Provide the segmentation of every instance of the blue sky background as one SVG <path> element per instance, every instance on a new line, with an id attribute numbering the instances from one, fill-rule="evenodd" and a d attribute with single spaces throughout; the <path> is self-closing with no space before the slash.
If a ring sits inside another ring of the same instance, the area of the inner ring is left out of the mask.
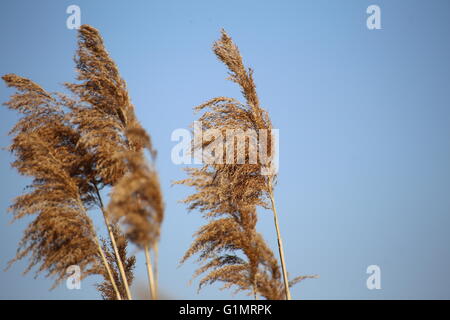
<path id="1" fill-rule="evenodd" d="M 296 1 L 10 1 L 0 4 L 1 49 L 0 74 L 13 73 L 30 78 L 50 91 L 62 90 L 59 84 L 75 78 L 73 57 L 76 46 L 76 31 L 66 29 L 66 7 L 72 4 L 80 5 L 82 23 L 90 24 L 101 31 L 108 49 L 126 81 L 139 118 L 152 137 L 159 154 L 158 165 L 167 207 L 160 247 L 160 286 L 168 297 L 186 299 L 219 299 L 232 297 L 230 291 L 219 291 L 218 286 L 208 287 L 197 294 L 197 282 L 188 283 L 197 264 L 192 260 L 179 268 L 178 263 L 192 239 L 192 234 L 205 222 L 195 213 L 188 213 L 178 201 L 190 193 L 188 188 L 170 185 L 172 181 L 185 177 L 180 167 L 171 163 L 170 152 L 175 143 L 169 140 L 175 128 L 187 128 L 195 118 L 192 107 L 216 96 L 223 95 L 241 98 L 238 88 L 226 79 L 226 68 L 217 61 L 210 48 L 224 27 L 239 46 L 246 64 L 252 67 L 262 104 L 270 113 L 274 126 L 280 129 L 280 172 L 276 194 L 288 269 L 292 276 L 303 274 L 319 274 L 321 279 L 305 281 L 292 289 L 292 297 L 302 299 L 450 299 L 450 215 L 450 120 L 449 1 L 332 1 L 318 0 Z M 50 292 L 51 280 L 21 275 L 26 263 L 18 263 L 6 272 L 0 271 L 0 299 L 98 299 L 99 295 L 92 286 L 98 279 L 83 281 L 81 290 L 69 290 L 63 285 Z M 0 156 L 0 265 L 2 269 L 15 254 L 16 247 L 28 220 L 9 225 L 10 217 L 6 211 L 11 200 L 22 192 L 27 181 L 10 168 L 11 155 L 2 150 Z M 18 118 L 3 106 L 0 110 L 0 146 L 9 145 L 7 132 Z M 382 30 L 368 30 L 366 26 L 366 7 L 377 3 L 381 8 Z M 261 212 L 258 228 L 276 252 L 275 234 L 270 214 Z M 381 290 L 368 290 L 366 268 L 373 263 L 381 267 Z M 139 252 L 135 291 L 146 285 L 144 258 Z M 0 101 L 5 102 L 13 92 L 1 84 Z M 101 222 L 99 212 L 93 212 L 94 220 Z"/>

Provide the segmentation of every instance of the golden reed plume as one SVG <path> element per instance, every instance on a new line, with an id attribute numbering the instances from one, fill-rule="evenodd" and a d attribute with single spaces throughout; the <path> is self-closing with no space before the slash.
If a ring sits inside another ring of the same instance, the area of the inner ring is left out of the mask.
<path id="1" fill-rule="evenodd" d="M 160 230 L 164 215 L 164 208 L 162 192 L 160 186 L 159 179 L 154 166 L 149 164 L 144 157 L 142 152 L 134 151 L 127 151 L 120 156 L 127 163 L 128 173 L 123 176 L 114 187 L 112 192 L 108 210 L 116 221 L 121 220 L 121 223 L 124 227 L 127 238 L 139 247 L 144 250 L 146 259 L 148 277 L 151 296 L 154 300 L 158 298 L 156 272 L 157 264 L 151 263 L 150 250 L 152 248 L 157 261 Z M 150 141 L 143 130 L 128 131 L 128 136 L 133 135 L 140 136 L 147 148 L 150 148 Z"/>
<path id="2" fill-rule="evenodd" d="M 101 274 L 114 290 L 116 298 L 121 299 L 110 268 L 95 231 L 93 223 L 87 214 L 87 209 L 93 202 L 91 195 L 93 191 L 87 180 L 89 173 L 84 170 L 88 167 L 89 156 L 86 151 L 77 147 L 80 137 L 79 133 L 71 127 L 63 110 L 63 101 L 58 100 L 58 95 L 48 93 L 32 81 L 9 73 L 2 78 L 9 87 L 14 87 L 17 91 L 5 105 L 23 115 L 10 132 L 13 137 L 13 142 L 9 148 L 16 158 L 12 165 L 20 174 L 33 178 L 27 193 L 16 198 L 10 208 L 16 220 L 28 216 L 36 216 L 28 226 L 20 243 L 16 256 L 9 264 L 30 255 L 30 262 L 26 272 L 38 265 L 37 274 L 44 272 L 55 278 L 54 287 L 66 277 L 67 268 L 73 265 L 80 267 L 81 278 L 94 274 Z"/>
<path id="3" fill-rule="evenodd" d="M 30 268 L 40 262 L 44 263 L 39 271 L 47 270 L 51 275 L 58 274 L 57 281 L 64 278 L 67 258 L 84 268 L 84 275 L 102 274 L 106 281 L 98 286 L 104 298 L 131 299 L 130 289 L 135 259 L 126 255 L 127 240 L 145 250 L 147 268 L 153 298 L 157 297 L 156 265 L 151 265 L 150 250 L 157 256 L 157 245 L 164 213 L 163 199 L 158 177 L 154 164 L 155 152 L 152 147 L 150 138 L 136 118 L 127 90 L 125 82 L 120 76 L 118 69 L 106 50 L 99 32 L 91 26 L 84 25 L 79 28 L 77 53 L 75 59 L 78 74 L 77 83 L 65 83 L 72 95 L 58 93 L 51 95 L 29 80 L 13 75 L 3 76 L 8 86 L 16 87 L 19 92 L 5 105 L 25 115 L 11 132 L 15 135 L 11 150 L 17 158 L 14 164 L 21 174 L 34 176 L 33 192 L 17 198 L 12 208 L 17 219 L 29 213 L 39 215 L 29 227 L 21 244 L 17 259 L 31 253 L 33 258 Z M 96 206 L 101 209 L 110 240 L 99 242 L 92 223 L 86 212 Z M 103 187 L 112 187 L 110 204 L 105 207 L 101 194 Z M 50 249 L 59 250 L 68 256 L 63 259 L 61 254 L 54 254 Z M 143 150 L 148 150 L 152 161 L 148 163 Z M 105 270 L 98 267 L 99 253 Z M 43 235 L 58 232 L 46 240 Z M 64 230 L 71 233 L 67 240 Z M 66 229 L 62 230 L 51 229 L 59 226 Z"/>
<path id="4" fill-rule="evenodd" d="M 111 204 L 105 209 L 99 191 L 97 195 L 99 205 L 102 210 L 116 256 L 119 268 L 129 299 L 131 298 L 124 269 L 112 230 L 112 224 L 120 220 L 125 229 L 125 233 L 129 240 L 145 250 L 147 265 L 151 263 L 149 259 L 149 250 L 153 248 L 156 256 L 160 226 L 163 219 L 164 207 L 158 177 L 153 165 L 146 162 L 143 149 L 148 149 L 154 161 L 155 152 L 152 148 L 150 138 L 138 121 L 128 94 L 125 81 L 121 78 L 117 67 L 106 50 L 99 32 L 91 26 L 84 25 L 80 27 L 76 60 L 79 84 L 65 84 L 78 98 L 80 102 L 71 108 L 71 120 L 83 136 L 81 143 L 95 155 L 95 164 L 96 180 L 92 182 L 98 190 L 102 186 L 112 185 Z M 156 299 L 156 286 L 153 268 L 147 268 L 153 295 Z"/>
<path id="5" fill-rule="evenodd" d="M 245 142 L 244 163 L 238 164 L 238 153 L 235 146 L 226 152 L 220 153 L 215 163 L 209 163 L 200 168 L 190 168 L 186 170 L 190 177 L 175 183 L 194 187 L 196 192 L 184 200 L 190 210 L 198 209 L 209 220 L 208 224 L 200 228 L 193 243 L 181 261 L 183 262 L 195 254 L 199 254 L 199 261 L 202 265 L 193 276 L 209 272 L 201 279 L 199 287 L 219 281 L 224 283 L 224 288 L 235 287 L 237 291 L 250 291 L 256 297 L 261 296 L 267 299 L 290 299 L 289 287 L 297 282 L 311 276 L 298 277 L 288 282 L 281 239 L 273 195 L 273 187 L 276 176 L 273 169 L 274 141 L 272 134 L 272 125 L 266 111 L 261 108 L 253 79 L 253 71 L 244 67 L 238 48 L 223 29 L 221 39 L 214 43 L 213 50 L 216 55 L 230 70 L 230 80 L 238 84 L 247 104 L 241 103 L 234 99 L 225 97 L 214 98 L 195 108 L 196 111 L 208 109 L 199 119 L 202 130 L 215 130 L 224 135 L 235 131 L 239 134 L 227 136 L 233 142 L 237 135 L 254 129 L 257 135 L 256 140 L 261 141 L 260 132 L 266 132 L 266 150 L 269 160 L 264 162 L 260 156 L 253 164 L 250 160 L 251 143 Z M 273 210 L 282 268 L 281 272 L 276 258 L 262 237 L 256 230 L 257 206 Z M 194 142 L 193 153 L 211 147 L 217 137 L 204 139 L 200 142 Z M 271 174 L 260 174 L 265 170 Z"/>

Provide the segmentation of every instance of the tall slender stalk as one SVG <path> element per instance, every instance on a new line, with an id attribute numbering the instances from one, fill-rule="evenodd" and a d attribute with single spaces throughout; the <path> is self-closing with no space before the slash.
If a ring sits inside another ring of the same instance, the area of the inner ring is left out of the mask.
<path id="1" fill-rule="evenodd" d="M 156 283 L 153 270 L 150 254 L 148 246 L 145 246 L 144 250 L 145 252 L 147 271 L 148 278 L 149 284 L 150 296 L 152 300 L 157 300 Z"/>
<path id="2" fill-rule="evenodd" d="M 99 252 L 108 275 L 110 281 L 115 293 L 118 300 L 122 300 L 116 283 L 109 264 L 107 260 L 99 240 L 93 226 L 91 224 L 91 228 L 94 240 Z M 85 216 L 89 218 L 88 213 L 87 213 L 85 208 L 80 197 L 77 198 L 77 203 L 81 211 L 84 212 Z M 98 192 L 98 190 L 96 187 L 96 191 Z"/>
<path id="3" fill-rule="evenodd" d="M 110 281 L 113 287 L 116 294 L 117 300 L 122 300 L 117 286 L 116 284 L 109 265 L 107 261 L 104 253 L 97 236 L 95 236 L 95 241 L 98 247 L 99 252 L 101 256 L 103 262 L 107 271 Z"/>
<path id="4" fill-rule="evenodd" d="M 111 227 L 106 214 L 101 196 L 98 189 L 96 185 L 94 184 L 98 199 L 99 199 L 100 207 L 101 210 L 103 215 L 105 224 L 107 228 L 110 240 L 113 247 L 117 262 L 123 283 L 124 285 L 128 300 L 132 300 L 132 297 L 130 291 L 128 282 L 123 265 L 123 263 L 120 257 L 117 246 L 115 238 Z"/>
<path id="5" fill-rule="evenodd" d="M 159 249 L 158 244 L 156 241 L 153 246 L 154 256 L 154 271 L 155 287 L 156 299 L 158 299 L 158 267 Z"/>
<path id="6" fill-rule="evenodd" d="M 291 300 L 291 296 L 289 286 L 289 280 L 288 280 L 286 264 L 285 260 L 282 240 L 278 221 L 278 217 L 273 193 L 272 182 L 272 178 L 269 178 L 269 197 L 271 202 L 272 210 L 274 218 L 274 223 L 277 235 L 277 239 L 281 265 L 283 276 L 286 299 L 287 300 Z"/>
<path id="7" fill-rule="evenodd" d="M 16 110 L 23 115 L 10 134 L 14 137 L 10 150 L 18 157 L 12 164 L 21 174 L 34 177 L 30 192 L 17 198 L 10 208 L 16 219 L 36 213 L 36 218 L 25 232 L 16 256 L 10 264 L 32 253 L 32 258 L 28 269 L 40 264 L 39 272 L 47 270 L 49 276 L 56 276 L 55 286 L 66 277 L 65 265 L 80 265 L 83 276 L 101 274 L 105 281 L 97 286 L 104 299 L 131 299 L 130 286 L 134 277 L 132 271 L 135 264 L 135 257 L 126 257 L 126 246 L 129 240 L 142 249 L 145 244 L 155 249 L 155 260 L 158 256 L 153 243 L 159 241 L 160 229 L 164 214 L 164 205 L 156 169 L 145 161 L 144 148 L 149 150 L 153 161 L 155 156 L 149 136 L 138 122 L 126 88 L 126 84 L 104 46 L 100 33 L 92 26 L 84 25 L 79 28 L 77 52 L 75 58 L 79 82 L 65 84 L 73 96 L 57 93 L 51 94 L 30 80 L 11 74 L 2 77 L 8 86 L 17 88 L 18 92 L 6 104 L 8 108 Z M 85 211 L 95 202 L 101 208 L 110 241 L 99 240 L 96 234 L 87 238 L 85 228 L 91 224 L 90 218 L 71 207 L 77 195 L 81 204 L 80 209 Z M 111 204 L 105 209 L 97 186 L 112 187 Z M 127 234 L 117 233 L 115 222 L 123 217 L 121 223 Z M 143 205 L 137 209 L 135 199 L 142 199 Z M 58 244 L 48 242 L 47 238 L 58 238 Z M 155 279 L 153 291 L 157 292 L 157 284 Z M 106 269 L 102 268 L 99 253 Z M 156 274 L 156 267 L 150 270 Z M 72 252 L 74 247 L 81 249 Z"/>
<path id="8" fill-rule="evenodd" d="M 199 253 L 202 266 L 195 272 L 195 276 L 209 272 L 200 282 L 200 287 L 218 281 L 223 282 L 226 289 L 235 286 L 240 290 L 249 291 L 255 298 L 262 297 L 271 300 L 291 299 L 283 250 L 272 187 L 272 180 L 275 176 L 267 176 L 263 172 L 272 166 L 264 160 L 260 152 L 260 161 L 252 161 L 252 150 L 258 150 L 251 146 L 252 139 L 246 144 L 247 135 L 242 132 L 253 133 L 256 141 L 260 141 L 258 132 L 272 132 L 272 126 L 269 115 L 260 105 L 253 77 L 253 70 L 245 67 L 238 48 L 223 29 L 221 38 L 213 44 L 213 52 L 228 67 L 230 80 L 238 84 L 245 99 L 245 104 L 234 99 L 221 96 L 212 99 L 194 108 L 198 111 L 208 109 L 198 120 L 201 124 L 200 128 L 205 132 L 212 129 L 214 137 L 192 142 L 194 151 L 214 149 L 215 159 L 204 164 L 202 168 L 191 168 L 187 170 L 190 178 L 176 182 L 196 188 L 196 192 L 183 201 L 189 205 L 190 210 L 198 209 L 206 218 L 210 218 L 208 224 L 204 226 L 195 234 L 196 238 L 184 256 L 182 262 L 193 255 Z M 269 205 L 269 197 L 272 205 L 282 267 L 282 272 L 275 255 L 257 231 L 256 226 L 258 217 L 257 208 Z M 223 132 L 226 132 L 226 140 L 232 147 L 216 154 L 215 143 L 222 143 Z M 266 149 L 266 156 L 273 157 L 273 138 L 270 149 Z M 242 148 L 235 145 L 235 138 L 244 142 Z M 242 254 L 231 254 L 239 249 Z M 242 153 L 238 156 L 236 150 Z"/>

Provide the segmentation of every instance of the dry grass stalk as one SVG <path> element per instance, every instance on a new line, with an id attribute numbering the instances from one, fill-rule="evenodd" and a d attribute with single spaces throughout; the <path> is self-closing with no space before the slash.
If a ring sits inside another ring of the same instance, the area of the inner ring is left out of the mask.
<path id="1" fill-rule="evenodd" d="M 87 209 L 93 204 L 92 189 L 87 180 L 87 163 L 89 156 L 85 150 L 78 148 L 80 136 L 69 124 L 63 110 L 63 101 L 58 100 L 58 95 L 48 93 L 32 81 L 9 73 L 2 78 L 9 87 L 14 87 L 17 91 L 5 105 L 23 115 L 9 133 L 14 137 L 10 149 L 17 159 L 11 164 L 22 175 L 33 178 L 27 193 L 16 198 L 10 208 L 14 216 L 14 220 L 29 216 L 36 216 L 25 231 L 16 255 L 9 265 L 31 254 L 29 265 L 25 272 L 29 271 L 35 266 L 39 266 L 36 275 L 46 270 L 47 275 L 55 278 L 54 287 L 66 277 L 66 271 L 69 266 L 76 265 L 80 267 L 82 278 L 94 274 L 103 274 L 114 289 L 116 299 L 120 297 L 109 266 L 106 262 L 104 252 L 99 243 L 92 221 L 87 214 Z"/>
<path id="2" fill-rule="evenodd" d="M 104 299 L 112 300 L 116 299 L 117 300 L 122 300 L 122 296 L 117 285 L 117 276 L 114 275 L 110 263 L 109 263 L 104 251 L 106 245 L 107 244 L 103 243 L 103 248 L 98 238 L 96 238 L 96 242 L 98 246 L 101 257 L 102 262 L 105 267 L 106 272 L 98 272 L 103 275 L 104 280 L 101 285 L 97 285 L 97 289 L 101 292 Z"/>
<path id="3" fill-rule="evenodd" d="M 134 257 L 128 258 L 126 254 L 127 239 L 146 250 L 157 247 L 164 209 L 159 182 L 153 163 L 155 152 L 152 148 L 150 138 L 135 117 L 134 108 L 129 99 L 125 82 L 120 76 L 117 67 L 104 48 L 103 41 L 98 31 L 84 24 L 79 31 L 78 51 L 75 58 L 79 83 L 66 83 L 66 87 L 73 93 L 71 97 L 57 93 L 51 95 L 30 80 L 11 75 L 3 76 L 8 85 L 16 87 L 21 93 L 12 97 L 7 106 L 25 115 L 11 132 L 15 135 L 11 150 L 18 159 L 14 164 L 21 174 L 33 176 L 35 180 L 30 187 L 33 192 L 17 198 L 11 209 L 17 218 L 37 212 L 38 216 L 27 230 L 15 261 L 32 252 L 31 267 L 42 262 L 40 271 L 47 270 L 50 275 L 58 274 L 58 282 L 64 277 L 66 261 L 75 261 L 83 270 L 83 277 L 92 274 L 103 274 L 105 281 L 97 287 L 106 299 L 131 298 L 129 286 L 133 277 Z M 86 211 L 95 206 L 101 208 L 110 240 L 99 242 Z M 104 206 L 100 191 L 105 186 L 112 186 L 112 198 L 108 209 Z M 145 148 L 152 154 L 152 163 L 147 163 L 144 153 Z M 124 235 L 116 226 L 117 222 L 126 229 Z"/>
<path id="4" fill-rule="evenodd" d="M 134 278 L 133 270 L 134 270 L 136 260 L 134 256 L 128 257 L 127 254 L 127 246 L 128 242 L 125 236 L 121 232 L 118 227 L 113 225 L 112 228 L 114 236 L 117 242 L 117 246 L 120 257 L 124 264 L 125 273 L 128 280 L 129 285 L 131 285 Z M 118 285 L 120 294 L 123 298 L 127 296 L 126 289 L 121 277 L 119 268 L 111 240 L 102 239 L 102 246 L 104 251 L 115 281 Z M 115 300 L 116 296 L 115 289 L 108 280 L 110 275 L 103 274 L 104 280 L 101 284 L 97 285 L 97 289 L 101 292 L 102 296 L 105 300 Z"/>
<path id="5" fill-rule="evenodd" d="M 97 192 L 100 205 L 104 214 L 106 225 L 110 226 L 113 220 L 120 220 L 120 224 L 125 227 L 125 236 L 132 242 L 147 251 L 159 240 L 159 232 L 164 210 L 161 192 L 157 174 L 153 164 L 147 163 L 144 153 L 144 149 L 148 149 L 154 159 L 155 154 L 149 137 L 136 118 L 133 106 L 128 95 L 125 81 L 121 78 L 117 67 L 106 50 L 99 32 L 93 27 L 83 25 L 80 29 L 76 61 L 78 73 L 78 79 L 82 83 L 66 85 L 78 98 L 81 103 L 73 106 L 71 114 L 73 123 L 81 133 L 83 138 L 81 142 L 85 148 L 91 151 L 95 158 L 95 178 L 92 182 L 96 188 L 107 185 L 112 186 L 111 201 L 107 209 L 103 205 L 99 192 Z M 124 270 L 111 229 L 110 238 L 115 251 L 120 271 L 124 281 L 128 297 L 131 298 Z"/>
<path id="6" fill-rule="evenodd" d="M 194 187 L 196 192 L 184 200 L 190 210 L 199 209 L 210 222 L 199 230 L 193 243 L 183 258 L 182 262 L 195 254 L 200 253 L 198 260 L 203 264 L 196 272 L 194 276 L 209 272 L 200 282 L 199 287 L 219 281 L 224 283 L 224 288 L 235 286 L 238 291 L 244 290 L 252 292 L 255 298 L 259 295 L 268 299 L 290 299 L 289 286 L 306 278 L 300 277 L 288 284 L 287 275 L 273 196 L 273 184 L 276 178 L 276 174 L 266 175 L 261 174 L 263 168 L 273 168 L 273 162 L 263 162 L 259 157 L 256 164 L 249 163 L 250 149 L 246 143 L 245 164 L 237 164 L 237 153 L 234 149 L 234 163 L 227 162 L 227 153 L 223 153 L 222 163 L 206 164 L 201 168 L 191 168 L 187 170 L 189 178 L 175 183 Z M 244 67 L 238 48 L 224 30 L 221 39 L 214 43 L 213 49 L 215 54 L 230 70 L 230 80 L 238 84 L 247 103 L 243 104 L 234 99 L 223 97 L 214 98 L 195 108 L 196 111 L 208 109 L 199 119 L 203 130 L 215 129 L 224 134 L 230 130 L 256 130 L 259 139 L 259 129 L 264 129 L 270 133 L 267 137 L 267 153 L 270 159 L 273 153 L 273 137 L 271 133 L 272 126 L 267 113 L 261 108 L 253 79 L 253 71 Z M 283 280 L 277 260 L 261 235 L 256 232 L 257 206 L 272 209 L 275 218 L 283 275 Z M 193 146 L 193 152 L 204 149 L 215 141 L 213 137 Z"/>
<path id="7" fill-rule="evenodd" d="M 114 155 L 127 149 L 128 145 L 122 134 L 127 125 L 127 115 L 133 111 L 128 96 L 125 83 L 120 77 L 117 67 L 104 47 L 102 39 L 97 29 L 84 25 L 79 28 L 78 41 L 78 50 L 75 58 L 78 74 L 77 79 L 82 83 L 75 84 L 67 83 L 66 87 L 72 91 L 80 102 L 71 106 L 71 120 L 80 132 L 82 137 L 80 144 L 94 155 L 95 171 L 92 182 L 96 189 L 97 202 L 102 211 L 112 246 L 113 246 L 119 269 L 126 291 L 127 298 L 131 300 L 131 295 L 123 264 L 119 254 L 116 241 L 108 215 L 105 209 L 98 189 L 107 185 L 113 185 L 125 174 L 125 165 L 118 159 Z"/>
<path id="8" fill-rule="evenodd" d="M 150 252 L 148 248 L 149 247 L 145 247 L 146 266 L 147 268 L 148 279 L 150 291 L 150 295 L 151 299 L 156 300 L 157 298 L 157 294 L 155 282 L 155 274 L 153 265 L 151 261 Z"/>
<path id="9" fill-rule="evenodd" d="M 121 155 L 128 166 L 127 173 L 122 177 L 113 189 L 108 209 L 115 220 L 120 220 L 124 227 L 124 231 L 128 239 L 145 251 L 146 260 L 149 283 L 152 298 L 157 300 L 157 280 L 155 274 L 156 266 L 152 265 L 150 257 L 150 248 L 155 248 L 155 255 L 157 252 L 157 246 L 160 235 L 160 229 L 164 214 L 164 207 L 162 194 L 158 177 L 154 166 L 147 162 L 142 152 L 132 151 L 128 151 Z M 128 131 L 128 135 L 136 135 L 135 140 L 139 136 L 146 148 L 151 149 L 150 140 L 143 130 Z"/>

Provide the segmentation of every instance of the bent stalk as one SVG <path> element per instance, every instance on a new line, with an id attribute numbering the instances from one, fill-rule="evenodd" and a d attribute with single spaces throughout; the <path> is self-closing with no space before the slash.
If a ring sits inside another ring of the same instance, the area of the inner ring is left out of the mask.
<path id="1" fill-rule="evenodd" d="M 103 215 L 105 224 L 107 228 L 110 240 L 114 250 L 117 262 L 123 283 L 124 285 L 128 300 L 132 300 L 132 299 L 127 278 L 125 272 L 122 261 L 120 257 L 114 235 L 111 227 L 108 221 L 106 213 L 104 208 L 102 199 L 98 189 L 96 185 L 95 186 L 96 192 L 100 203 L 100 207 Z"/>
<path id="2" fill-rule="evenodd" d="M 103 262 L 107 271 L 109 277 L 112 285 L 116 294 L 117 300 L 122 300 L 117 286 L 116 284 L 113 276 L 108 262 L 107 261 L 102 248 L 98 239 L 96 235 L 95 237 L 95 241 L 96 243 Z"/>
<path id="3" fill-rule="evenodd" d="M 277 235 L 278 249 L 279 249 L 280 261 L 282 269 L 284 283 L 285 289 L 286 300 L 291 300 L 291 296 L 290 292 L 286 266 L 283 247 L 281 235 L 279 226 L 277 213 L 275 204 L 275 200 L 273 195 L 272 180 L 273 179 L 269 178 L 269 195 L 271 202 L 272 210 L 274 217 L 274 222 L 276 230 Z"/>

